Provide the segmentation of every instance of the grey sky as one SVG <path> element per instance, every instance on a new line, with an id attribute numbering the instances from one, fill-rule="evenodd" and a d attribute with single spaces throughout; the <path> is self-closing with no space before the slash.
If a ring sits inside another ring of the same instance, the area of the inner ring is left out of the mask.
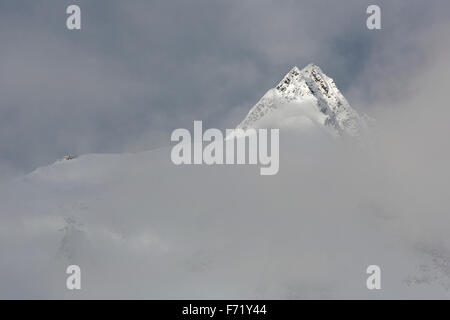
<path id="1" fill-rule="evenodd" d="M 236 126 L 254 103 L 294 65 L 303 66 L 313 61 L 332 77 L 355 109 L 375 117 L 371 148 L 361 148 L 344 139 L 322 141 L 320 136 L 294 136 L 281 139 L 280 172 L 275 176 L 261 177 L 253 166 L 174 166 L 169 157 L 170 147 L 132 155 L 91 155 L 40 169 L 22 179 L 0 184 L 0 297 L 13 298 L 133 298 L 205 298 L 314 298 L 448 298 L 450 293 L 448 192 L 450 185 L 448 139 L 450 135 L 448 97 L 450 67 L 448 38 L 450 5 L 443 1 L 270 1 L 266 0 L 180 1 L 1 1 L 0 6 L 0 178 L 29 171 L 67 153 L 116 152 L 140 150 L 168 144 L 171 131 L 178 127 L 191 128 L 194 119 L 219 128 Z M 81 264 L 87 285 L 79 297 L 64 288 L 66 262 Z M 65 29 L 66 6 L 78 3 L 82 7 L 83 30 L 75 33 Z M 375 263 L 382 267 L 383 289 L 378 294 L 365 288 L 366 266 Z M 378 3 L 382 10 L 382 31 L 368 31 L 365 26 L 367 4 Z M 69 232 L 67 217 L 80 223 L 80 232 Z M 57 252 L 69 253 L 58 258 Z"/>
<path id="2" fill-rule="evenodd" d="M 173 128 L 191 126 L 193 120 L 203 120 L 206 126 L 233 127 L 242 119 L 253 104 L 294 65 L 301 67 L 313 61 L 332 77 L 351 103 L 378 98 L 380 94 L 378 81 L 423 62 L 424 51 L 419 35 L 447 20 L 449 5 L 444 1 L 359 1 L 233 1 L 180 1 L 40 1 L 7 0 L 0 3 L 0 146 L 0 177 L 28 171 L 51 162 L 67 153 L 116 152 L 143 150 L 166 144 Z M 82 31 L 68 31 L 65 27 L 65 9 L 70 4 L 79 4 L 82 10 Z M 365 26 L 367 5 L 378 3 L 382 10 L 382 31 L 368 31 Z"/>

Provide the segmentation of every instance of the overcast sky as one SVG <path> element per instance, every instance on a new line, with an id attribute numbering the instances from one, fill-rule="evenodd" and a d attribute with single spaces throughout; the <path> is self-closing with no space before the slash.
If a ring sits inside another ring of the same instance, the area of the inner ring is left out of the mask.
<path id="1" fill-rule="evenodd" d="M 418 65 L 426 63 L 427 47 L 424 43 L 428 32 L 437 28 L 448 20 L 449 1 L 320 1 L 216 0 L 124 1 L 48 1 L 2 0 L 0 7 L 0 178 L 26 172 L 49 163 L 66 154 L 136 151 L 167 145 L 171 131 L 178 127 L 192 127 L 192 120 L 203 120 L 208 127 L 231 128 L 238 124 L 251 107 L 295 65 L 302 67 L 311 62 L 318 64 L 336 83 L 356 109 L 371 114 L 368 101 L 395 96 L 396 73 L 406 75 Z M 65 28 L 66 7 L 71 4 L 79 4 L 82 11 L 82 31 L 70 31 Z M 382 11 L 382 31 L 369 31 L 366 27 L 366 9 L 369 4 L 379 4 Z M 390 85 L 379 86 L 384 81 Z"/>
<path id="2" fill-rule="evenodd" d="M 450 66 L 449 1 L 401 0 L 392 1 L 334 0 L 250 0 L 79 1 L 1 0 L 0 9 L 0 179 L 23 174 L 68 154 L 138 151 L 168 145 L 171 131 L 177 127 L 192 128 L 194 120 L 204 120 L 204 127 L 233 128 L 270 87 L 274 87 L 295 64 L 301 68 L 312 61 L 331 77 L 358 113 L 366 113 L 376 119 L 371 129 L 371 148 L 358 148 L 344 139 L 329 144 L 317 137 L 297 137 L 280 147 L 280 173 L 266 180 L 246 166 L 174 166 L 168 157 L 170 147 L 129 156 L 94 155 L 40 169 L 22 179 L 0 184 L 0 297 L 39 298 L 75 296 L 64 288 L 66 262 L 81 264 L 88 283 L 85 297 L 172 297 L 243 297 L 248 298 L 375 297 L 365 286 L 366 265 L 376 263 L 383 268 L 382 298 L 417 297 L 450 297 L 450 251 L 448 193 L 450 182 L 448 139 L 450 135 L 448 97 Z M 82 31 L 68 31 L 65 26 L 67 5 L 78 3 L 82 11 Z M 382 30 L 371 31 L 366 28 L 366 6 L 375 3 L 381 6 Z M 66 218 L 72 218 L 80 224 L 72 230 Z"/>

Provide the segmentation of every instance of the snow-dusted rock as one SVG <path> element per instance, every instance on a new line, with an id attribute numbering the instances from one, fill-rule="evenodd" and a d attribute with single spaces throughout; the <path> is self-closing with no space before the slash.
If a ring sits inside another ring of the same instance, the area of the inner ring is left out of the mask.
<path id="1" fill-rule="evenodd" d="M 315 125 L 325 126 L 333 134 L 339 135 L 346 134 L 353 136 L 359 136 L 366 126 L 365 121 L 349 104 L 330 77 L 323 73 L 319 67 L 314 64 L 310 64 L 300 71 L 296 66 L 289 72 L 275 88 L 270 89 L 250 111 L 244 120 L 236 128 L 243 129 L 269 127 L 294 127 L 303 128 Z"/>

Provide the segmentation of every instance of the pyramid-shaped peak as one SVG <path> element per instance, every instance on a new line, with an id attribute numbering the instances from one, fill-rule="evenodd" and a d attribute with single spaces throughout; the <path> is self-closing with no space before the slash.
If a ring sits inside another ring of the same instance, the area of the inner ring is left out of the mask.
<path id="1" fill-rule="evenodd" d="M 321 70 L 318 66 L 313 63 L 307 64 L 307 66 L 300 70 L 296 65 L 287 73 L 276 87 L 279 91 L 284 92 L 289 92 L 294 91 L 300 95 L 307 94 L 311 93 L 306 83 L 308 83 L 311 81 L 317 81 L 324 76 Z M 295 88 L 289 91 L 288 88 Z"/>
<path id="2" fill-rule="evenodd" d="M 302 69 L 300 69 L 296 66 L 293 67 L 285 76 L 283 80 L 287 79 L 291 79 L 298 76 L 303 77 L 301 76 L 309 78 L 310 77 L 312 73 L 320 74 L 324 74 L 320 67 L 313 63 L 310 63 Z"/>
<path id="3" fill-rule="evenodd" d="M 353 136 L 357 136 L 364 124 L 357 112 L 352 108 L 337 87 L 332 79 L 322 72 L 321 68 L 314 63 L 310 63 L 301 70 L 296 66 L 292 67 L 291 69 L 278 84 L 275 88 L 271 89 L 262 97 L 258 103 L 251 108 L 247 116 L 238 126 L 239 129 L 256 128 L 262 125 L 266 126 L 270 121 L 274 121 L 271 125 L 280 126 L 279 119 L 284 119 L 282 123 L 292 123 L 288 121 L 296 121 L 302 117 L 330 128 L 335 133 L 340 135 L 344 132 Z M 267 114 L 276 113 L 278 114 L 273 118 Z"/>

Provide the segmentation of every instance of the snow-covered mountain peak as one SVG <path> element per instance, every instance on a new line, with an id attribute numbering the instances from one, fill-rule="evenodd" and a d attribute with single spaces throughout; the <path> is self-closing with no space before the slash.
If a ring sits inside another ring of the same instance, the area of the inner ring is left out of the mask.
<path id="1" fill-rule="evenodd" d="M 337 135 L 347 134 L 353 136 L 358 136 L 365 125 L 358 113 L 352 108 L 336 86 L 333 79 L 324 74 L 319 66 L 311 63 L 301 70 L 296 65 L 289 71 L 275 88 L 269 90 L 262 98 L 250 111 L 247 116 L 236 128 L 245 130 L 250 128 L 295 126 L 303 127 L 313 124 L 325 126 Z"/>

